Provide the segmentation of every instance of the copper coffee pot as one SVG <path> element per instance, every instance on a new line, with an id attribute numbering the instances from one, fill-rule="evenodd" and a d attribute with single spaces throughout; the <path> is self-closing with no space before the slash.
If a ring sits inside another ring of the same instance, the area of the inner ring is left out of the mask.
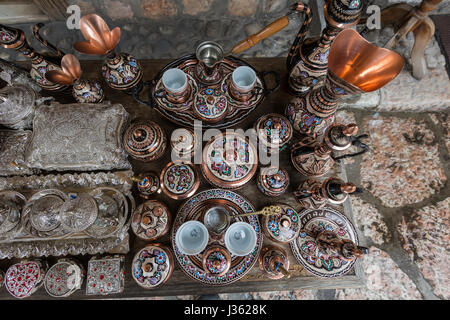
<path id="1" fill-rule="evenodd" d="M 342 260 L 349 262 L 361 257 L 365 254 L 369 254 L 369 249 L 361 246 L 357 246 L 353 241 L 346 239 L 340 238 L 338 234 L 333 231 L 325 230 L 320 232 L 316 237 L 317 248 L 323 258 L 326 259 L 336 257 Z"/>
<path id="2" fill-rule="evenodd" d="M 14 49 L 21 53 L 28 58 L 30 58 L 31 62 L 30 76 L 39 86 L 48 91 L 56 91 L 66 89 L 65 85 L 54 83 L 46 79 L 45 75 L 47 71 L 54 70 L 61 70 L 60 65 L 60 56 L 61 52 L 58 50 L 58 57 L 51 57 L 43 55 L 35 51 L 29 44 L 26 38 L 23 30 L 3 25 L 0 24 L 0 44 L 5 48 L 9 48 Z M 38 33 L 35 30 L 35 35 Z M 38 27 L 34 27 L 38 30 Z M 49 48 L 54 48 L 53 46 Z"/>
<path id="3" fill-rule="evenodd" d="M 320 208 L 324 206 L 328 203 L 336 205 L 345 202 L 350 194 L 362 193 L 362 189 L 357 187 L 352 183 L 346 183 L 342 180 L 336 177 L 332 177 L 321 182 L 314 179 L 308 179 L 301 184 L 297 190 L 293 193 L 298 203 L 305 208 Z"/>
<path id="4" fill-rule="evenodd" d="M 345 96 L 378 90 L 396 77 L 403 68 L 404 60 L 399 54 L 393 51 L 373 45 L 352 29 L 346 29 L 338 34 L 331 47 L 328 59 L 328 69 L 324 86 L 312 90 L 305 96 L 295 98 L 287 105 L 286 114 L 293 125 L 294 130 L 299 133 L 311 136 L 319 136 L 323 135 L 328 126 L 334 122 L 339 100 Z"/>
<path id="5" fill-rule="evenodd" d="M 317 177 L 326 174 L 333 166 L 336 161 L 340 161 L 340 159 L 358 156 L 368 151 L 368 146 L 360 141 L 360 139 L 368 137 L 368 135 L 355 136 L 358 131 L 357 125 L 353 123 L 346 125 L 338 124 L 334 124 L 327 128 L 324 137 L 324 141 L 319 143 L 314 137 L 306 136 L 302 137 L 291 149 L 291 160 L 295 168 L 303 175 L 307 177 Z M 360 147 L 362 150 L 356 153 L 337 156 L 333 155 L 333 151 L 341 152 L 346 150 L 352 145 Z"/>
<path id="6" fill-rule="evenodd" d="M 96 81 L 81 79 L 82 72 L 80 64 L 78 60 L 74 55 L 66 54 L 61 61 L 61 66 L 62 70 L 51 70 L 46 72 L 45 77 L 52 82 L 68 86 L 73 85 L 72 93 L 77 102 L 82 103 L 98 103 L 102 102 L 105 96 L 101 85 Z"/>
<path id="7" fill-rule="evenodd" d="M 125 53 L 117 53 L 114 50 L 120 40 L 121 34 L 120 28 L 116 27 L 111 31 L 105 21 L 99 16 L 95 14 L 90 14 L 83 16 L 80 20 L 80 29 L 84 37 L 88 41 L 76 42 L 73 47 L 81 53 L 95 55 L 106 55 L 106 59 L 102 67 L 102 75 L 108 86 L 114 89 L 127 91 L 139 85 L 141 81 L 143 73 L 142 68 L 138 61 L 132 55 Z"/>

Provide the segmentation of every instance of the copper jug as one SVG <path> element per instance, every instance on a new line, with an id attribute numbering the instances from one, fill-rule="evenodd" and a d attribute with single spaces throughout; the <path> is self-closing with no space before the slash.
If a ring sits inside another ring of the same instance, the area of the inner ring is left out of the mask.
<path id="1" fill-rule="evenodd" d="M 322 182 L 314 179 L 308 179 L 302 183 L 299 187 L 293 194 L 299 204 L 305 208 L 312 208 L 317 209 L 323 207 L 327 204 L 339 205 L 345 202 L 350 194 L 362 193 L 362 189 L 357 187 L 352 183 L 346 183 L 342 180 L 336 177 L 330 177 Z"/>
<path id="2" fill-rule="evenodd" d="M 368 151 L 368 146 L 360 141 L 363 138 L 368 137 L 368 135 L 355 136 L 358 130 L 357 124 L 352 123 L 347 125 L 338 124 L 334 124 L 328 127 L 324 136 L 323 142 L 318 142 L 314 137 L 306 136 L 302 137 L 291 149 L 291 160 L 296 170 L 306 177 L 318 177 L 327 173 L 333 166 L 335 162 L 345 158 L 358 156 Z M 362 150 L 356 153 L 337 156 L 333 155 L 333 151 L 340 152 L 347 150 L 352 145 L 359 146 Z"/>
<path id="3" fill-rule="evenodd" d="M 323 10 L 327 25 L 319 38 L 309 38 L 298 44 L 294 43 L 291 48 L 287 59 L 288 81 L 288 87 L 291 92 L 296 95 L 304 95 L 313 88 L 323 85 L 326 76 L 328 64 L 328 56 L 332 42 L 343 29 L 348 28 L 357 24 L 361 15 L 362 5 L 362 0 L 327 0 Z"/>

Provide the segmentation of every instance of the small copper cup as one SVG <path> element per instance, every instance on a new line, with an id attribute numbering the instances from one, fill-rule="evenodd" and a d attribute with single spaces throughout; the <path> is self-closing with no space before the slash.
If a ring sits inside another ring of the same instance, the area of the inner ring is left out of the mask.
<path id="1" fill-rule="evenodd" d="M 232 98 L 238 101 L 245 102 L 249 100 L 255 95 L 260 93 L 264 89 L 256 85 L 257 81 L 257 76 L 255 71 L 251 68 L 247 66 L 240 66 L 233 71 L 232 75 L 228 84 L 230 94 Z"/>
<path id="2" fill-rule="evenodd" d="M 181 69 L 176 68 L 172 68 L 165 71 L 162 78 L 163 89 L 158 90 L 155 92 L 155 96 L 160 97 L 164 97 L 170 102 L 177 104 L 181 104 L 186 102 L 191 94 L 191 90 L 188 77 Z"/>

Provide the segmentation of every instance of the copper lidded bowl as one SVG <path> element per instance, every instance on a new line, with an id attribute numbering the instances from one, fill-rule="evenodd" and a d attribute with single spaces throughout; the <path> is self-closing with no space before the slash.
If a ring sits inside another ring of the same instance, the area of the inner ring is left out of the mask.
<path id="1" fill-rule="evenodd" d="M 206 248 L 205 252 L 201 255 L 203 256 L 202 261 L 203 269 L 207 274 L 212 275 L 219 277 L 225 275 L 228 271 L 231 265 L 231 256 L 228 250 L 222 246 L 218 245 L 213 245 Z"/>
<path id="2" fill-rule="evenodd" d="M 178 200 L 188 198 L 194 194 L 200 185 L 200 179 L 198 171 L 193 163 L 186 161 L 175 161 L 167 164 L 160 174 L 161 188 L 168 197 Z"/>
<path id="3" fill-rule="evenodd" d="M 159 201 L 155 200 L 148 200 L 137 207 L 133 214 L 131 221 L 131 227 L 135 235 L 139 238 L 146 241 L 153 241 L 167 234 L 170 226 L 171 216 L 170 212 L 166 205 Z"/>
<path id="4" fill-rule="evenodd" d="M 178 128 L 172 132 L 172 135 L 170 143 L 172 150 L 172 154 L 176 154 L 178 158 L 186 159 L 190 159 L 193 155 L 194 157 L 195 147 L 198 143 L 195 135 L 193 130 L 185 128 Z"/>
<path id="5" fill-rule="evenodd" d="M 151 121 L 140 121 L 130 125 L 126 130 L 123 136 L 123 144 L 125 149 L 130 156 L 135 159 L 146 162 L 152 161 L 158 159 L 163 155 L 167 145 L 167 138 L 165 133 L 159 125 Z"/>
<path id="6" fill-rule="evenodd" d="M 258 156 L 256 147 L 249 138 L 238 133 L 230 132 L 226 132 L 213 137 L 205 146 L 203 150 L 202 161 L 201 167 L 203 176 L 213 185 L 220 188 L 229 189 L 239 189 L 249 182 L 255 174 L 258 166 Z"/>
<path id="7" fill-rule="evenodd" d="M 276 113 L 272 113 L 261 116 L 256 122 L 254 126 L 258 137 L 258 143 L 261 144 L 266 152 L 276 153 L 285 149 L 290 141 L 293 135 L 293 130 L 292 125 L 288 119 L 284 116 Z"/>
<path id="8" fill-rule="evenodd" d="M 170 277 L 174 269 L 174 258 L 170 249 L 164 245 L 158 244 L 149 244 L 137 252 L 132 261 L 132 276 L 138 285 L 146 289 L 151 289 L 165 283 Z"/>
<path id="9" fill-rule="evenodd" d="M 260 171 L 257 177 L 257 185 L 259 190 L 264 194 L 268 196 L 275 197 L 279 196 L 286 192 L 290 182 L 288 172 L 282 168 L 274 167 L 265 167 L 260 169 Z"/>

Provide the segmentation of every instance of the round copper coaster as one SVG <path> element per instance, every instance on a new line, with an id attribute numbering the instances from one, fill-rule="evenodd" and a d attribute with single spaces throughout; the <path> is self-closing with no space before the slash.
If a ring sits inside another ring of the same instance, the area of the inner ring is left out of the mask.
<path id="1" fill-rule="evenodd" d="M 165 283 L 170 277 L 174 268 L 174 260 L 172 252 L 168 247 L 158 244 L 150 244 L 143 248 L 134 256 L 132 264 L 132 276 L 138 285 L 146 289 L 151 289 Z"/>
<path id="2" fill-rule="evenodd" d="M 194 164 L 190 162 L 186 161 L 176 161 L 168 163 L 161 173 L 160 178 L 161 183 L 161 187 L 164 193 L 171 198 L 176 200 L 188 198 L 194 194 L 198 188 L 200 184 L 200 178 L 197 170 Z"/>
<path id="3" fill-rule="evenodd" d="M 165 204 L 156 200 L 150 200 L 143 203 L 137 207 L 133 214 L 131 225 L 131 227 L 136 236 L 143 240 L 150 241 L 156 240 L 167 233 L 170 227 L 171 215 L 169 210 Z"/>
<path id="4" fill-rule="evenodd" d="M 283 209 L 280 214 L 268 216 L 263 216 L 261 220 L 263 230 L 266 236 L 270 239 L 276 242 L 281 243 L 287 243 L 292 241 L 296 239 L 299 233 L 301 228 L 298 214 L 295 209 L 288 205 L 284 204 L 275 204 Z"/>

